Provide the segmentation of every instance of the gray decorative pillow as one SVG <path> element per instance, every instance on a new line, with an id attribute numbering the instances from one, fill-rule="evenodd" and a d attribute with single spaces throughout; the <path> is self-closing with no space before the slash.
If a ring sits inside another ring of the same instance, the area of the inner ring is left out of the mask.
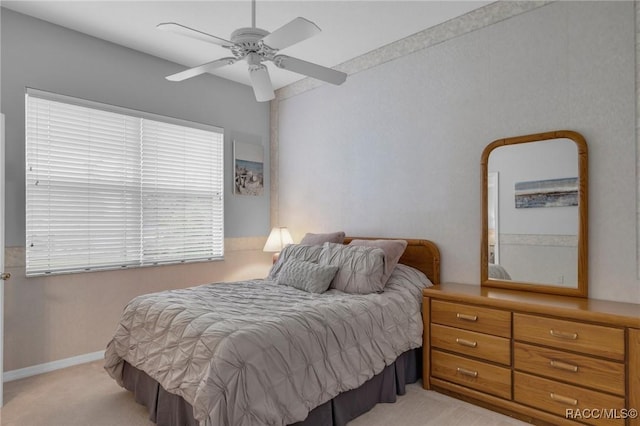
<path id="1" fill-rule="evenodd" d="M 297 244 L 290 244 L 285 247 L 280 254 L 276 263 L 272 266 L 268 276 L 269 279 L 275 279 L 278 275 L 285 263 L 292 259 L 306 261 L 316 263 L 318 262 L 320 254 L 322 250 L 322 246 L 316 246 Z"/>
<path id="2" fill-rule="evenodd" d="M 368 240 L 356 240 L 351 241 L 349 245 L 357 245 L 369 247 L 376 247 L 380 248 L 384 251 L 385 255 L 384 274 L 382 279 L 385 284 L 388 280 L 405 250 L 408 244 L 406 240 L 390 240 L 386 239 Z"/>
<path id="3" fill-rule="evenodd" d="M 303 238 L 300 244 L 309 245 L 322 245 L 326 242 L 341 244 L 344 243 L 345 233 L 340 231 L 340 232 L 327 233 L 319 234 L 307 233 Z"/>
<path id="4" fill-rule="evenodd" d="M 322 293 L 326 291 L 339 268 L 337 266 L 321 265 L 310 262 L 291 259 L 284 264 L 277 278 L 277 283 L 283 285 L 289 286 L 312 293 Z"/>
<path id="5" fill-rule="evenodd" d="M 360 294 L 365 294 L 383 291 L 384 283 L 382 280 L 384 272 L 384 253 L 382 249 L 374 247 L 356 246 L 328 243 L 324 243 L 318 264 L 325 265 L 339 266 L 339 269 L 331 284 L 331 287 L 347 293 Z"/>
<path id="6" fill-rule="evenodd" d="M 388 281 L 387 286 L 399 285 L 405 287 L 412 286 L 420 288 L 432 287 L 433 285 L 427 276 L 422 272 L 409 266 L 402 264 L 397 264 Z"/>

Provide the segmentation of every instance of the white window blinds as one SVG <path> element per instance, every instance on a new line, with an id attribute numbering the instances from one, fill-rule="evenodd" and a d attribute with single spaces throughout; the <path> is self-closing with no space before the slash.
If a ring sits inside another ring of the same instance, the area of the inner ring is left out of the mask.
<path id="1" fill-rule="evenodd" d="M 206 130 L 168 122 L 137 112 L 36 91 L 28 91 L 26 101 L 26 275 L 105 269 L 223 258 L 223 134 L 221 129 L 210 127 Z"/>
<path id="2" fill-rule="evenodd" d="M 219 143 L 212 143 L 210 132 L 144 119 L 141 131 L 142 147 L 142 211 L 143 237 L 142 246 L 144 263 L 157 263 L 171 261 L 222 257 L 223 239 L 223 205 L 222 201 L 223 175 L 211 165 L 218 164 L 218 170 L 222 169 L 222 134 Z"/>

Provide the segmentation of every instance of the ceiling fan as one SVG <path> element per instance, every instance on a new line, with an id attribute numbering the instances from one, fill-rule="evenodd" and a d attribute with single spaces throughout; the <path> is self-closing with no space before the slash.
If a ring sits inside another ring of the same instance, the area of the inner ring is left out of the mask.
<path id="1" fill-rule="evenodd" d="M 336 85 L 340 85 L 346 80 L 347 74 L 339 71 L 285 55 L 278 54 L 279 51 L 311 37 L 321 31 L 317 25 L 307 19 L 300 17 L 294 19 L 271 33 L 255 26 L 255 0 L 252 0 L 252 28 L 239 28 L 231 34 L 230 40 L 223 39 L 209 34 L 174 22 L 157 24 L 158 29 L 165 30 L 218 45 L 230 50 L 233 56 L 219 59 L 201 65 L 166 77 L 169 81 L 180 81 L 206 73 L 241 60 L 247 60 L 251 82 L 257 102 L 268 101 L 275 98 L 274 92 L 268 70 L 263 62 L 271 61 L 278 67 Z"/>

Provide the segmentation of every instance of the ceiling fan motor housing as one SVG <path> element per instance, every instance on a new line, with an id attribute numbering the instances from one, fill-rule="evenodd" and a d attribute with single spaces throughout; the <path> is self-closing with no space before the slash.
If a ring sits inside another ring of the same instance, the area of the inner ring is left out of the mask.
<path id="1" fill-rule="evenodd" d="M 243 58 L 252 53 L 256 53 L 262 57 L 268 57 L 273 55 L 275 51 L 261 42 L 261 39 L 270 34 L 268 31 L 258 28 L 241 28 L 236 30 L 232 33 L 230 38 L 234 45 L 231 49 L 232 53 L 239 59 Z"/>

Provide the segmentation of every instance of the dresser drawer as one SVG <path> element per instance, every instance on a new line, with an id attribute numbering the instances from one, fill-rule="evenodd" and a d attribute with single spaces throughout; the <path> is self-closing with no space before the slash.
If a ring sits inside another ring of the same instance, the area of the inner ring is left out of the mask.
<path id="1" fill-rule="evenodd" d="M 511 313 L 507 311 L 462 304 L 433 300 L 431 306 L 431 321 L 435 323 L 494 335 L 509 338 L 511 337 Z"/>
<path id="2" fill-rule="evenodd" d="M 432 368 L 431 372 L 432 376 L 452 382 L 507 399 L 511 399 L 511 371 L 510 369 L 442 352 L 436 350 L 432 350 Z"/>
<path id="3" fill-rule="evenodd" d="M 461 329 L 435 324 L 431 324 L 431 346 L 487 360 L 506 365 L 511 365 L 511 360 L 510 339 L 495 336 Z"/>
<path id="4" fill-rule="evenodd" d="M 576 322 L 516 313 L 514 313 L 514 340 L 529 342 L 556 347 L 561 349 L 575 351 L 604 357 L 616 360 L 623 361 L 625 352 L 624 333 L 623 329 L 586 324 Z"/>
<path id="5" fill-rule="evenodd" d="M 624 396 L 625 390 L 625 371 L 624 364 L 566 352 L 520 343 L 514 343 L 514 365 L 516 369 L 556 379 L 591 388 Z"/>
<path id="6" fill-rule="evenodd" d="M 589 390 L 518 372 L 514 372 L 514 401 L 552 413 L 564 418 L 571 412 L 578 410 L 611 410 L 612 414 L 616 412 L 620 415 L 625 404 L 624 398 Z M 624 425 L 624 419 L 608 419 L 603 416 L 599 418 L 580 418 L 581 422 L 599 425 Z"/>

